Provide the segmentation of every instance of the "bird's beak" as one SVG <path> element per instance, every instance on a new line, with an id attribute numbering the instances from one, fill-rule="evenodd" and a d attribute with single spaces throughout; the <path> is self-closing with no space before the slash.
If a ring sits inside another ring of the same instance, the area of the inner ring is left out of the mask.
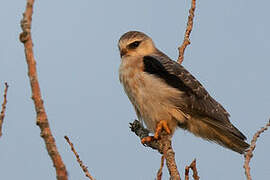
<path id="1" fill-rule="evenodd" d="M 127 50 L 125 49 L 122 49 L 120 52 L 121 59 L 123 55 L 124 56 L 127 52 Z"/>

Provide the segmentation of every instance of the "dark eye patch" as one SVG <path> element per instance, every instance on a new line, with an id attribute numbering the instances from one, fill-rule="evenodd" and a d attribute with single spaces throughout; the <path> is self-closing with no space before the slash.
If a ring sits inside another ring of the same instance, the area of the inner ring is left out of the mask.
<path id="1" fill-rule="evenodd" d="M 138 47 L 140 45 L 141 41 L 137 41 L 130 43 L 128 46 L 129 49 L 134 49 Z"/>

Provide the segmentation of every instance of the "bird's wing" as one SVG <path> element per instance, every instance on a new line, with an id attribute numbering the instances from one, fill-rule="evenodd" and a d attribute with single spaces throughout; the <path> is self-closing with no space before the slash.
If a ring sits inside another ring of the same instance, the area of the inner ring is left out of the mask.
<path id="1" fill-rule="evenodd" d="M 143 60 L 144 62 L 144 71 L 157 76 L 165 81 L 169 85 L 180 90 L 180 91 L 185 92 L 187 103 L 188 108 L 203 116 L 207 116 L 213 118 L 218 121 L 225 121 L 229 122 L 229 113 L 216 101 L 212 98 L 199 81 L 194 78 L 185 68 L 178 63 L 170 59 L 165 55 L 160 55 L 156 56 L 145 56 Z"/>
<path id="2" fill-rule="evenodd" d="M 205 117 L 209 117 L 208 119 L 209 123 L 214 124 L 217 126 L 223 127 L 229 130 L 242 139 L 246 139 L 244 135 L 236 128 L 230 123 L 229 118 L 229 113 L 216 101 L 212 98 L 199 81 L 194 78 L 185 68 L 162 53 L 161 52 L 157 55 L 145 56 L 143 57 L 144 67 L 144 71 L 150 74 L 152 74 L 162 79 L 169 85 L 180 90 L 180 91 L 185 93 L 184 97 L 185 98 L 180 98 L 186 102 L 179 102 L 179 106 L 181 106 L 184 112 Z"/>

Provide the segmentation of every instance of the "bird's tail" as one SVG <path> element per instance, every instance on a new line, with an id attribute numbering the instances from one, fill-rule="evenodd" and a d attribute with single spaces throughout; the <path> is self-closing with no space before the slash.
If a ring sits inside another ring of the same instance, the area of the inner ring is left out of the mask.
<path id="1" fill-rule="evenodd" d="M 217 143 L 225 147 L 241 154 L 243 154 L 249 146 L 250 145 L 245 142 L 245 136 L 236 128 L 230 123 L 220 123 L 212 120 L 208 118 L 190 118 L 187 123 L 178 125 L 181 127 L 191 132 L 195 135 L 207 140 L 216 142 Z"/>

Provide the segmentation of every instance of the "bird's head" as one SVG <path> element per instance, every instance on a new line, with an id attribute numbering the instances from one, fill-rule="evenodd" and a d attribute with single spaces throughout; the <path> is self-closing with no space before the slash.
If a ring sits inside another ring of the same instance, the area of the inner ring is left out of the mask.
<path id="1" fill-rule="evenodd" d="M 118 45 L 120 53 L 121 58 L 129 56 L 143 56 L 148 55 L 156 51 L 156 49 L 152 39 L 145 34 L 141 32 L 135 31 L 130 31 L 124 34 L 123 34 L 119 40 Z"/>

